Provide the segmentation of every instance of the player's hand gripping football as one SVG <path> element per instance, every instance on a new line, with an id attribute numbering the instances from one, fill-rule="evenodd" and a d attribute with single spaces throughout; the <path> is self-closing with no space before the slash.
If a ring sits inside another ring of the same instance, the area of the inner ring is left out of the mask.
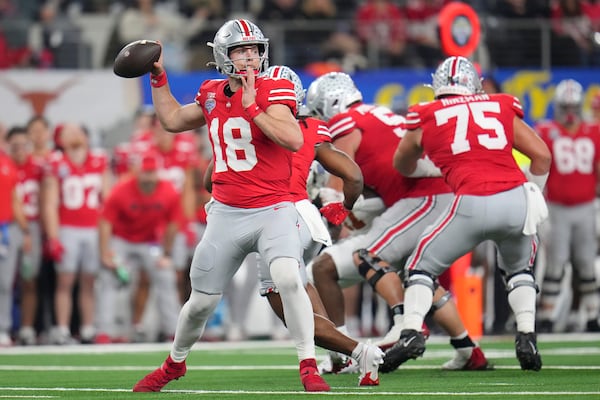
<path id="1" fill-rule="evenodd" d="M 161 52 L 159 58 L 153 65 L 151 72 L 152 75 L 158 75 L 165 71 L 163 64 L 163 60 L 162 43 L 159 41 L 156 42 L 161 46 Z"/>

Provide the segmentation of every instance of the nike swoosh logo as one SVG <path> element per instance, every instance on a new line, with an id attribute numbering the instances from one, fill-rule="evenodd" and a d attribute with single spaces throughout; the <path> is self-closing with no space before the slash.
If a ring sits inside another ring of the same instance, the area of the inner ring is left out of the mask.
<path id="1" fill-rule="evenodd" d="M 277 206 L 272 209 L 275 210 L 275 211 L 286 207 L 284 206 Z"/>
<path id="2" fill-rule="evenodd" d="M 416 339 L 416 336 L 414 336 L 410 338 L 404 342 L 403 343 L 403 347 L 408 347 L 413 340 Z"/>

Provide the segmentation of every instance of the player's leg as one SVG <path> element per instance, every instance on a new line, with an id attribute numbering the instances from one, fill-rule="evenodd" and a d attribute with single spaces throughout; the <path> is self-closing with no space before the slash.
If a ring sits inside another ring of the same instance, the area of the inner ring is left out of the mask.
<path id="1" fill-rule="evenodd" d="M 259 225 L 256 220 L 245 220 L 243 212 L 214 201 L 207 211 L 211 218 L 211 223 L 207 225 L 206 232 L 195 250 L 192 262 L 190 275 L 192 290 L 189 298 L 180 310 L 178 318 L 174 341 L 169 355 L 161 366 L 140 380 L 133 388 L 133 392 L 152 392 L 159 391 L 169 382 L 185 375 L 186 371 L 185 361 L 193 346 L 203 334 L 207 320 L 216 308 L 226 287 L 249 251 L 244 248 L 245 244 L 238 238 L 247 237 Z M 232 232 L 231 225 L 235 221 L 236 230 Z"/>
<path id="2" fill-rule="evenodd" d="M 523 370 L 539 370 L 542 366 L 541 356 L 538 351 L 535 329 L 536 297 L 538 289 L 532 269 L 538 246 L 537 235 L 525 236 L 522 232 L 526 211 L 526 198 L 523 188 L 519 188 L 493 196 L 488 204 L 488 228 L 492 231 L 500 231 L 499 227 L 505 226 L 502 233 L 503 240 L 495 240 L 499 254 L 499 267 L 506 273 L 505 277 L 508 301 L 515 317 L 517 333 L 515 342 L 516 356 Z M 506 204 L 515 204 L 510 210 L 506 210 Z"/>
<path id="3" fill-rule="evenodd" d="M 71 228 L 61 227 L 59 231 L 60 242 L 64 247 L 64 251 L 61 261 L 55 263 L 56 273 L 56 282 L 54 299 L 55 324 L 50 333 L 50 342 L 54 344 L 65 344 L 73 342 L 70 330 L 70 323 L 72 311 L 72 293 L 77 275 L 79 262 L 83 244 L 77 229 Z"/>
<path id="4" fill-rule="evenodd" d="M 549 229 L 546 250 L 546 266 L 541 290 L 539 315 L 540 327 L 540 331 L 547 332 L 552 332 L 556 317 L 555 312 L 561 289 L 561 282 L 563 278 L 565 266 L 569 260 L 571 249 L 572 237 L 572 223 L 569 217 L 568 208 L 564 206 L 548 203 L 549 210 L 550 230 Z"/>
<path id="5" fill-rule="evenodd" d="M 442 273 L 457 259 L 474 247 L 477 243 L 476 226 L 475 222 L 479 216 L 476 212 L 476 199 L 472 196 L 461 196 L 456 199 L 439 218 L 436 223 L 429 226 L 423 233 L 414 251 L 406 263 L 407 276 L 405 279 L 404 326 L 400 337 L 400 341 L 387 351 L 385 361 L 379 371 L 388 372 L 396 369 L 398 365 L 410 358 L 416 358 L 422 355 L 425 350 L 425 337 L 421 331 L 425 317 L 432 305 L 436 279 Z M 422 251 L 426 247 L 428 251 Z"/>
<path id="6" fill-rule="evenodd" d="M 600 301 L 600 293 L 595 268 L 595 260 L 598 246 L 597 243 L 596 228 L 595 209 L 593 202 L 587 204 L 575 207 L 571 210 L 574 220 L 579 221 L 574 225 L 573 232 L 573 251 L 572 260 L 573 268 L 579 278 L 578 290 L 580 295 L 580 308 L 585 316 L 586 326 L 586 330 L 595 332 L 600 331 L 599 321 Z"/>
<path id="7" fill-rule="evenodd" d="M 94 228 L 86 228 L 80 230 L 80 234 L 83 240 L 81 265 L 81 269 L 79 277 L 79 290 L 78 305 L 80 313 L 80 338 L 83 343 L 92 343 L 95 337 L 96 332 L 95 325 L 95 307 L 96 303 L 95 294 L 95 281 L 100 269 L 100 261 L 98 231 Z"/>
<path id="8" fill-rule="evenodd" d="M 309 297 L 305 290 L 301 275 L 303 245 L 298 230 L 299 216 L 293 203 L 279 203 L 279 207 L 271 207 L 265 208 L 254 218 L 262 218 L 262 229 L 257 248 L 261 256 L 268 264 L 271 277 L 280 294 L 287 325 L 290 335 L 294 341 L 300 363 L 300 375 L 306 391 L 330 391 L 329 385 L 320 376 L 317 369 L 314 336 L 314 321 L 312 308 Z"/>
<path id="9" fill-rule="evenodd" d="M 0 347 L 12 346 L 11 330 L 13 321 L 12 316 L 13 293 L 14 279 L 17 267 L 18 251 L 20 244 L 18 239 L 19 233 L 17 232 L 19 229 L 17 225 L 13 224 L 10 229 L 7 225 L 2 231 L 1 238 L 4 245 L 9 244 L 5 249 L 6 253 L 0 259 L 0 271 L 3 271 L 0 275 Z"/>
<path id="10" fill-rule="evenodd" d="M 481 348 L 473 341 L 465 327 L 459 314 L 455 303 L 452 299 L 451 294 L 442 287 L 438 286 L 434 294 L 432 307 L 430 312 L 434 321 L 450 336 L 450 343 L 456 352 L 453 358 L 442 365 L 442 369 L 449 370 L 486 370 L 491 368 Z"/>
<path id="11" fill-rule="evenodd" d="M 38 300 L 37 293 L 37 278 L 41 267 L 42 245 L 41 230 L 38 221 L 30 221 L 29 225 L 32 247 L 29 254 L 22 253 L 20 274 L 21 278 L 21 325 L 18 338 L 20 343 L 24 345 L 32 345 L 36 343 L 36 332 L 34 326 L 37 309 L 37 304 Z"/>

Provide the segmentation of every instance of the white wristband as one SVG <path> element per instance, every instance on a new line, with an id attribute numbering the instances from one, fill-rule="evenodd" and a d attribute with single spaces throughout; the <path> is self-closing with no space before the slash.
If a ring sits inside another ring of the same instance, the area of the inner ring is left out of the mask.
<path id="1" fill-rule="evenodd" d="M 417 160 L 417 164 L 416 168 L 408 177 L 414 178 L 423 177 L 441 177 L 442 175 L 441 170 L 428 158 L 426 158 Z"/>
<path id="2" fill-rule="evenodd" d="M 547 173 L 540 175 L 535 175 L 531 173 L 529 165 L 523 168 L 523 171 L 528 181 L 533 183 L 537 185 L 540 189 L 543 192 L 545 185 L 549 175 L 549 173 Z"/>

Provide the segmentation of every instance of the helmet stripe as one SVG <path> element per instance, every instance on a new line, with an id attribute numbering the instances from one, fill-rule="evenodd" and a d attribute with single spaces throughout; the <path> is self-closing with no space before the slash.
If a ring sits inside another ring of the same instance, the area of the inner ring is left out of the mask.
<path id="1" fill-rule="evenodd" d="M 281 76 L 281 67 L 277 66 L 273 69 L 272 76 L 274 78 L 280 78 Z"/>
<path id="2" fill-rule="evenodd" d="M 247 21 L 242 19 L 238 20 L 237 21 L 244 36 L 251 36 L 251 30 L 249 25 Z"/>
<path id="3" fill-rule="evenodd" d="M 459 58 L 457 57 L 453 57 L 452 63 L 451 65 L 450 80 L 449 84 L 454 84 L 453 78 L 456 76 L 458 69 L 459 62 Z"/>

